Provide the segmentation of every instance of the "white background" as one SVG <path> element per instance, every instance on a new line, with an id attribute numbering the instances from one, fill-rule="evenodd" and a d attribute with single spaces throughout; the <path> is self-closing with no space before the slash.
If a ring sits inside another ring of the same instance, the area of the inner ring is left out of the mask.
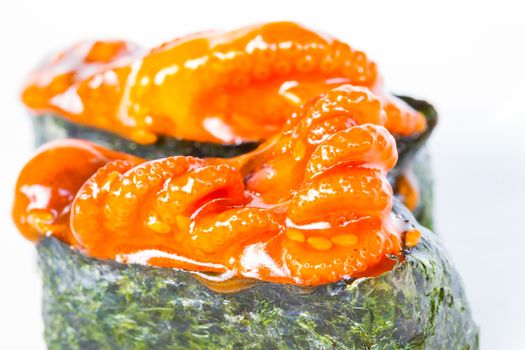
<path id="1" fill-rule="evenodd" d="M 274 20 L 295 20 L 335 35 L 366 52 L 378 62 L 388 85 L 395 92 L 409 94 L 431 100 L 440 111 L 440 124 L 431 141 L 436 179 L 438 229 L 463 277 L 475 317 L 481 328 L 482 349 L 525 349 L 525 293 L 524 270 L 525 231 L 523 224 L 525 196 L 525 8 L 517 1 L 339 1 L 195 1 L 54 1 L 1 1 L 0 8 L 0 153 L 0 349 L 43 349 L 40 309 L 40 284 L 32 245 L 17 234 L 9 216 L 13 187 L 18 172 L 32 152 L 32 136 L 29 123 L 18 97 L 23 79 L 44 54 L 85 38 L 127 38 L 149 47 L 186 33 L 210 29 L 230 29 L 255 22 Z"/>

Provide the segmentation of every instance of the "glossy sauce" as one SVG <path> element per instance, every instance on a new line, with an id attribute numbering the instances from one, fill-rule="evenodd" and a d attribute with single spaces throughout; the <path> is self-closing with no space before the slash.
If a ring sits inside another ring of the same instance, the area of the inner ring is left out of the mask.
<path id="1" fill-rule="evenodd" d="M 403 203 L 407 208 L 413 211 L 417 208 L 421 201 L 420 196 L 420 189 L 418 181 L 412 169 L 410 168 L 403 171 L 399 176 L 396 181 L 395 186 L 396 192 Z"/>
<path id="2" fill-rule="evenodd" d="M 381 100 L 365 88 L 345 85 L 327 92 L 309 102 L 286 122 L 281 132 L 269 139 L 253 152 L 232 159 L 202 159 L 178 156 L 147 162 L 141 159 L 105 150 L 84 141 L 62 141 L 46 147 L 25 166 L 17 185 L 14 218 L 24 235 L 33 241 L 45 235 L 54 235 L 93 257 L 124 262 L 191 270 L 213 288 L 242 288 L 245 284 L 233 282 L 232 278 L 241 278 L 251 283 L 258 280 L 312 286 L 355 277 L 375 275 L 391 268 L 395 262 L 389 255 L 402 259 L 403 239 L 408 236 L 411 247 L 420 240 L 416 233 L 404 234 L 410 227 L 392 215 L 392 190 L 385 176 L 398 160 L 395 140 L 384 127 L 386 116 Z M 47 219 L 45 227 L 29 219 L 35 212 Z M 28 186 L 39 186 L 39 191 L 27 192 Z"/>
<path id="3" fill-rule="evenodd" d="M 22 94 L 23 103 L 36 114 L 55 113 L 78 123 L 112 131 L 141 144 L 154 143 L 160 134 L 183 139 L 231 144 L 264 140 L 279 132 L 283 124 L 297 108 L 312 98 L 342 84 L 368 87 L 384 102 L 386 115 L 385 125 L 393 134 L 408 135 L 423 132 L 426 126 L 424 117 L 400 100 L 385 92 L 375 64 L 365 54 L 330 36 L 314 32 L 297 24 L 284 22 L 250 26 L 226 33 L 210 32 L 196 34 L 174 40 L 148 51 L 123 41 L 89 41 L 80 43 L 51 58 L 40 67 L 29 77 Z"/>

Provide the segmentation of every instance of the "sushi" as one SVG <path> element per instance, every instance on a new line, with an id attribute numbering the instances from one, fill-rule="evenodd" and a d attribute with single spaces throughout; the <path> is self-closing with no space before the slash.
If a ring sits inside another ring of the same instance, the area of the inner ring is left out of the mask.
<path id="1" fill-rule="evenodd" d="M 388 130 L 382 100 L 367 88 L 344 84 L 320 94 L 293 113 L 279 132 L 248 153 L 232 158 L 199 158 L 191 156 L 172 156 L 151 161 L 79 140 L 61 140 L 45 145 L 22 170 L 17 185 L 13 214 L 14 220 L 23 235 L 37 244 L 44 285 L 44 305 L 45 337 L 50 349 L 149 348 L 188 349 L 408 349 L 477 349 L 479 331 L 473 321 L 459 276 L 450 262 L 438 236 L 418 224 L 410 212 L 394 195 L 388 177 L 398 160 L 396 141 Z"/>

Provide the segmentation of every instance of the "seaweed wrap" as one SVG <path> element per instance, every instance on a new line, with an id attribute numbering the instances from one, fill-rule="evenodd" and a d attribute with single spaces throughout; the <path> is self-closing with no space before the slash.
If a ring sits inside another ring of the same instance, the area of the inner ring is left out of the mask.
<path id="1" fill-rule="evenodd" d="M 54 238 L 46 238 L 38 244 L 39 264 L 43 276 L 45 336 L 50 349 L 244 349 L 458 349 L 469 350 L 478 348 L 478 330 L 472 319 L 459 276 L 450 262 L 437 235 L 415 224 L 422 234 L 421 243 L 405 253 L 405 260 L 399 263 L 390 271 L 373 278 L 361 278 L 328 284 L 309 289 L 273 283 L 259 283 L 250 288 L 232 293 L 218 293 L 206 287 L 191 273 L 169 269 L 120 264 L 112 261 L 89 258 Z M 415 223 L 411 213 L 398 203 L 393 211 Z"/>
<path id="2" fill-rule="evenodd" d="M 45 145 L 23 169 L 17 184 L 13 217 L 23 236 L 37 243 L 43 279 L 43 312 L 46 342 L 51 349 L 428 349 L 478 349 L 478 334 L 458 275 L 448 258 L 438 236 L 417 223 L 409 210 L 395 197 L 388 177 L 399 159 L 395 139 L 389 131 L 385 104 L 369 88 L 343 84 L 319 95 L 290 115 L 280 131 L 252 151 L 232 158 L 201 158 L 190 156 L 173 156 L 152 160 L 110 150 L 83 140 L 61 140 Z"/>
<path id="3" fill-rule="evenodd" d="M 433 229 L 433 179 L 431 163 L 431 157 L 426 146 L 426 142 L 437 124 L 438 118 L 437 112 L 431 104 L 425 101 L 405 96 L 397 96 L 425 116 L 426 124 L 426 128 L 424 132 L 410 136 L 395 135 L 399 158 L 395 168 L 390 171 L 388 176 L 389 180 L 393 187 L 395 195 L 402 201 L 404 205 L 410 209 L 419 223 L 429 229 Z"/>

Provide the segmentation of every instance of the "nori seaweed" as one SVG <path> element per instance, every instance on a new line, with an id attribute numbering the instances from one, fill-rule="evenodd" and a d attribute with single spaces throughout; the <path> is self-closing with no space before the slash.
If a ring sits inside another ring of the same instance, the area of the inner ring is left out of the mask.
<path id="1" fill-rule="evenodd" d="M 320 286 L 307 293 L 299 287 L 269 283 L 262 283 L 250 289 L 230 294 L 216 293 L 201 284 L 189 272 L 136 265 L 127 265 L 87 257 L 53 238 L 47 238 L 38 243 L 39 263 L 43 278 L 43 315 L 45 323 L 45 339 L 50 349 L 302 349 L 455 349 L 473 350 L 478 348 L 478 329 L 473 321 L 460 279 L 446 254 L 438 236 L 426 229 L 418 226 L 422 233 L 422 241 L 406 254 L 406 259 L 389 272 L 374 278 L 365 278 Z M 415 220 L 406 208 L 396 202 L 395 211 L 412 222 Z"/>
<path id="2" fill-rule="evenodd" d="M 31 116 L 35 135 L 35 145 L 39 146 L 52 140 L 68 138 L 75 138 L 88 140 L 108 148 L 136 155 L 148 159 L 157 159 L 175 155 L 190 155 L 198 157 L 231 157 L 249 152 L 257 147 L 258 143 L 247 143 L 236 145 L 225 145 L 217 143 L 201 142 L 182 140 L 165 136 L 159 136 L 158 141 L 150 145 L 141 145 L 111 132 L 79 124 L 53 114 Z M 437 121 L 437 114 L 433 107 L 426 102 L 408 97 L 398 96 L 404 101 L 424 114 L 427 120 L 427 130 L 422 134 L 411 137 L 396 137 L 400 166 L 410 159 L 413 154 L 421 147 L 429 136 Z"/>
<path id="3" fill-rule="evenodd" d="M 399 158 L 395 168 L 390 171 L 388 175 L 389 180 L 396 192 L 394 185 L 398 176 L 405 171 L 412 170 L 417 181 L 420 192 L 420 203 L 413 213 L 419 223 L 429 229 L 433 229 L 433 179 L 430 155 L 426 146 L 426 142 L 432 133 L 438 121 L 438 114 L 434 107 L 429 103 L 423 100 L 416 99 L 406 96 L 397 96 L 409 105 L 423 114 L 427 122 L 427 127 L 424 133 L 415 136 L 407 137 L 402 137 L 395 135 Z"/>
<path id="4" fill-rule="evenodd" d="M 426 147 L 423 147 L 414 157 L 410 164 L 412 170 L 418 184 L 420 200 L 418 205 L 413 212 L 413 214 L 420 225 L 424 226 L 430 230 L 434 230 L 433 203 L 433 197 L 434 193 L 433 188 L 433 181 L 431 161 L 430 155 Z"/>
<path id="5" fill-rule="evenodd" d="M 37 147 L 53 140 L 68 138 L 74 138 L 88 140 L 96 143 L 107 148 L 131 154 L 148 159 L 157 159 L 175 155 L 192 155 L 198 157 L 232 157 L 249 152 L 257 147 L 258 143 L 245 143 L 237 145 L 226 145 L 208 142 L 200 142 L 187 140 L 183 140 L 165 136 L 159 136 L 156 143 L 149 145 L 142 145 L 113 133 L 103 130 L 75 123 L 64 118 L 51 114 L 45 114 L 46 115 L 32 116 L 31 118 L 35 135 L 35 144 Z"/>
<path id="6" fill-rule="evenodd" d="M 427 127 L 425 132 L 417 135 L 405 137 L 394 135 L 399 156 L 395 169 L 392 171 L 394 174 L 407 166 L 411 162 L 414 157 L 425 144 L 437 124 L 438 118 L 437 112 L 431 104 L 423 100 L 416 99 L 406 96 L 396 96 L 404 101 L 413 108 L 423 114 L 427 122 Z"/>
<path id="7" fill-rule="evenodd" d="M 419 203 L 413 211 L 413 214 L 418 222 L 420 224 L 431 230 L 433 229 L 434 218 L 433 217 L 433 176 L 430 155 L 426 146 L 423 146 L 402 169 L 393 171 L 388 174 L 388 179 L 393 188 L 395 196 L 398 196 L 398 190 L 396 186 L 396 178 L 405 171 L 411 172 L 417 182 L 420 198 Z"/>

